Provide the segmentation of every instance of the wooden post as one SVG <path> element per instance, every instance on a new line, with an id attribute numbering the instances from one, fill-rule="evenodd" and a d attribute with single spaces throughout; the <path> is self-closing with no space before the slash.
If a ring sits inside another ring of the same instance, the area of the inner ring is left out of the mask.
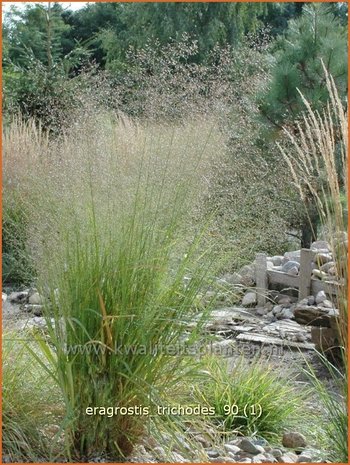
<path id="1" fill-rule="evenodd" d="M 311 281 L 312 267 L 312 263 L 314 256 L 314 252 L 309 249 L 302 248 L 301 250 L 300 265 L 300 269 L 299 273 L 300 277 L 299 282 L 299 299 L 303 299 L 311 294 Z"/>
<path id="2" fill-rule="evenodd" d="M 266 302 L 266 296 L 268 288 L 267 264 L 266 256 L 264 253 L 258 253 L 256 256 L 256 262 L 255 260 L 256 268 L 256 284 L 257 302 L 258 306 L 264 306 Z"/>

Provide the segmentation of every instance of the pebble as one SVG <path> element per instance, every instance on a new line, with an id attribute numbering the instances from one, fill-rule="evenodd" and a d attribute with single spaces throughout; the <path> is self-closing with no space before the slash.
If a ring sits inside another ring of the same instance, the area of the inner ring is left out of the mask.
<path id="1" fill-rule="evenodd" d="M 41 295 L 37 292 L 36 292 L 31 295 L 30 295 L 28 300 L 29 304 L 38 305 L 44 304 L 43 303 L 43 299 Z"/>
<path id="2" fill-rule="evenodd" d="M 6 302 L 7 298 L 7 294 L 3 292 L 2 293 L 2 301 L 3 303 Z"/>
<path id="3" fill-rule="evenodd" d="M 301 433 L 297 432 L 286 432 L 283 434 L 282 441 L 282 445 L 287 448 L 296 449 L 302 448 L 306 447 L 307 444 L 306 439 Z"/>

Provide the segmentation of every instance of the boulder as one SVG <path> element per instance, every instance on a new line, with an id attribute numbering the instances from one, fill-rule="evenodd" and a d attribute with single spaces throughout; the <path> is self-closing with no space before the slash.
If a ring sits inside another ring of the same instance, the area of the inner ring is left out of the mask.
<path id="1" fill-rule="evenodd" d="M 12 292 L 9 296 L 9 301 L 12 303 L 24 303 L 28 301 L 28 291 L 24 291 L 20 292 Z"/>
<path id="2" fill-rule="evenodd" d="M 277 256 L 279 255 L 271 257 L 271 262 L 272 262 L 274 266 L 278 266 L 282 265 L 283 258 L 285 257 L 281 256 Z"/>
<path id="3" fill-rule="evenodd" d="M 330 248 L 330 246 L 328 242 L 327 241 L 319 240 L 312 243 L 310 249 L 313 251 L 322 252 L 320 253 L 327 252 L 325 253 L 329 252 Z"/>
<path id="4" fill-rule="evenodd" d="M 279 462 L 284 463 L 296 463 L 298 456 L 295 454 L 291 452 L 286 452 L 288 453 L 285 453 L 280 457 Z"/>
<path id="5" fill-rule="evenodd" d="M 282 445 L 287 448 L 294 449 L 300 449 L 306 447 L 307 443 L 306 439 L 301 433 L 292 431 L 290 432 L 286 432 L 283 434 L 282 441 Z"/>
<path id="6" fill-rule="evenodd" d="M 273 307 L 272 311 L 273 315 L 274 315 L 276 316 L 282 312 L 282 306 L 278 305 L 277 305 Z"/>
<path id="7" fill-rule="evenodd" d="M 41 295 L 37 292 L 36 292 L 31 295 L 30 295 L 28 300 L 29 304 L 35 305 L 39 305 L 43 304 L 43 299 Z"/>
<path id="8" fill-rule="evenodd" d="M 241 449 L 237 446 L 229 444 L 225 444 L 224 447 L 227 453 L 228 452 L 234 454 L 235 454 L 239 453 Z"/>
<path id="9" fill-rule="evenodd" d="M 303 453 L 298 456 L 297 463 L 308 463 L 313 461 L 311 455 L 303 452 Z"/>
<path id="10" fill-rule="evenodd" d="M 333 258 L 332 254 L 330 253 L 316 253 L 314 261 L 320 266 L 321 266 L 330 262 L 332 262 Z"/>
<path id="11" fill-rule="evenodd" d="M 249 453 L 250 454 L 256 455 L 262 452 L 264 452 L 264 450 L 262 446 L 255 445 L 253 442 L 246 438 L 244 438 L 238 445 L 239 448 L 245 452 Z"/>
<path id="12" fill-rule="evenodd" d="M 223 281 L 229 284 L 236 285 L 240 284 L 240 282 L 242 277 L 239 273 L 233 272 L 235 273 L 226 273 L 222 278 Z"/>
<path id="13" fill-rule="evenodd" d="M 288 270 L 287 274 L 294 276 L 297 276 L 299 273 L 299 269 L 297 267 L 293 267 L 289 270 Z"/>
<path id="14" fill-rule="evenodd" d="M 320 352 L 324 352 L 335 347 L 339 345 L 339 341 L 337 339 L 337 331 L 332 328 L 316 327 L 311 327 L 311 340 L 315 345 L 315 349 Z"/>
<path id="15" fill-rule="evenodd" d="M 283 308 L 280 314 L 278 319 L 294 319 L 294 315 L 293 311 L 289 308 Z"/>
<path id="16" fill-rule="evenodd" d="M 290 273 L 291 270 L 293 270 L 292 274 L 295 274 L 294 269 L 296 269 L 297 275 L 300 267 L 300 263 L 294 260 L 288 260 L 282 267 L 282 271 L 288 273 Z"/>
<path id="17" fill-rule="evenodd" d="M 323 301 L 319 304 L 317 305 L 320 307 L 329 308 L 327 309 L 332 309 L 334 307 L 333 303 L 329 300 L 325 300 Z"/>
<path id="18" fill-rule="evenodd" d="M 283 259 L 282 264 L 284 264 L 289 261 L 294 261 L 299 263 L 300 265 L 300 261 L 301 251 L 299 250 L 294 251 L 286 252 Z"/>
<path id="19" fill-rule="evenodd" d="M 327 300 L 327 297 L 324 291 L 322 290 L 317 293 L 315 301 L 316 301 L 316 304 L 319 304 L 324 301 Z"/>
<path id="20" fill-rule="evenodd" d="M 327 273 L 326 273 L 322 271 L 317 269 L 313 269 L 312 272 L 312 274 L 313 276 L 322 280 L 327 278 Z"/>
<path id="21" fill-rule="evenodd" d="M 242 300 L 242 306 L 245 307 L 254 307 L 257 303 L 257 297 L 255 292 L 249 292 L 245 294 Z"/>
<path id="22" fill-rule="evenodd" d="M 331 310 L 314 306 L 306 306 L 298 304 L 294 311 L 294 316 L 296 321 L 300 324 L 326 327 L 330 327 L 332 314 L 331 316 Z"/>
<path id="23" fill-rule="evenodd" d="M 255 273 L 255 265 L 253 264 L 249 264 L 251 265 L 246 265 L 241 268 L 238 273 L 241 277 L 240 284 L 246 287 L 250 287 L 254 286 L 256 282 Z"/>

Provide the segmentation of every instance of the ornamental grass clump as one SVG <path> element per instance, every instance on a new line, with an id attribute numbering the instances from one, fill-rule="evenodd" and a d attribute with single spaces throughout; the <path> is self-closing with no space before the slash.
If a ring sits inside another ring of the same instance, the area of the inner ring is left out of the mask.
<path id="1" fill-rule="evenodd" d="M 184 345 L 195 343 L 200 326 L 185 338 L 186 323 L 193 318 L 198 293 L 209 285 L 217 262 L 208 248 L 201 248 L 207 220 L 188 227 L 188 218 L 201 193 L 197 184 L 203 177 L 203 165 L 212 135 L 211 130 L 195 149 L 183 140 L 193 140 L 194 135 L 180 129 L 156 130 L 142 138 L 142 146 L 136 138 L 143 130 L 132 129 L 134 137 L 129 140 L 129 149 L 135 157 L 123 158 L 123 164 L 117 162 L 123 142 L 116 131 L 110 139 L 115 148 L 96 157 L 94 145 L 84 154 L 85 162 L 76 152 L 76 159 L 67 161 L 79 168 L 79 178 L 70 177 L 72 184 L 62 177 L 63 189 L 61 200 L 66 208 L 48 206 L 46 212 L 51 218 L 47 228 L 53 226 L 50 239 L 42 244 L 39 280 L 41 291 L 46 297 L 45 313 L 48 329 L 48 338 L 36 337 L 45 361 L 44 367 L 59 386 L 65 403 L 64 431 L 66 456 L 72 459 L 87 459 L 100 455 L 121 459 L 127 457 L 148 428 L 166 424 L 167 420 L 151 413 L 165 401 L 164 386 L 168 393 L 186 378 L 192 379 L 196 372 L 196 360 L 178 349 Z M 132 414 L 105 415 L 100 408 L 131 409 Z M 53 195 L 48 195 L 41 203 L 44 212 L 48 197 L 54 203 Z M 135 414 L 136 410 L 145 407 L 149 413 Z M 171 425 L 172 435 L 176 430 L 176 421 Z M 172 145 L 181 139 L 183 145 Z M 33 353 L 39 363 L 42 359 Z"/>
<path id="2" fill-rule="evenodd" d="M 3 334 L 2 348 L 3 352 L 3 360 L 2 371 L 3 379 L 2 402 L 2 417 L 3 421 L 2 436 L 3 455 L 10 462 L 35 462 L 42 459 L 50 448 L 51 441 L 57 430 L 52 428 L 62 416 L 62 402 L 58 389 L 41 365 L 35 362 L 26 348 L 28 334 L 18 337 L 18 332 L 8 331 Z"/>
<path id="3" fill-rule="evenodd" d="M 346 201 L 348 197 L 348 117 L 332 77 L 323 65 L 329 97 L 329 101 L 325 110 L 321 113 L 312 109 L 308 101 L 301 95 L 306 108 L 302 122 L 298 124 L 296 134 L 286 133 L 292 144 L 292 148 L 289 152 L 282 150 L 283 155 L 288 164 L 301 197 L 305 201 L 307 197 L 315 204 L 325 236 L 332 250 L 337 279 L 339 283 L 337 295 L 328 296 L 335 308 L 339 310 L 337 321 L 337 347 L 331 347 L 326 354 L 319 354 L 320 360 L 327 371 L 334 387 L 332 390 L 318 379 L 313 368 L 309 365 L 306 373 L 311 383 L 317 391 L 320 404 L 326 419 L 323 430 L 326 437 L 325 446 L 328 452 L 327 459 L 337 462 L 348 462 L 348 411 L 347 407 L 348 389 L 347 373 L 348 367 L 348 241 L 347 237 L 348 215 L 348 207 Z M 340 357 L 341 368 L 334 366 L 339 362 Z"/>
<path id="4" fill-rule="evenodd" d="M 215 408 L 215 415 L 211 419 L 225 437 L 235 434 L 261 437 L 275 442 L 283 432 L 285 428 L 294 426 L 306 420 L 305 407 L 305 401 L 307 397 L 307 391 L 301 393 L 296 387 L 295 380 L 290 376 L 286 383 L 286 373 L 279 373 L 270 365 L 260 359 L 253 360 L 249 365 L 244 359 L 237 360 L 234 367 L 230 369 L 225 361 L 212 357 L 204 360 L 204 368 L 207 373 L 207 379 L 204 384 L 196 386 L 195 395 L 196 400 L 202 404 Z"/>

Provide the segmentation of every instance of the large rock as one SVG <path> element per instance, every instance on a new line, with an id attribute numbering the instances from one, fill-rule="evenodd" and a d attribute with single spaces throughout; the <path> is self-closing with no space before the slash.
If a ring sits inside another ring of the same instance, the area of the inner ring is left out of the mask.
<path id="1" fill-rule="evenodd" d="M 28 300 L 28 291 L 24 291 L 20 292 L 12 292 L 9 296 L 9 301 L 12 303 L 26 303 Z"/>
<path id="2" fill-rule="evenodd" d="M 253 442 L 246 438 L 244 438 L 238 445 L 239 448 L 245 452 L 255 455 L 260 453 L 265 450 L 260 446 L 255 445 Z"/>
<path id="3" fill-rule="evenodd" d="M 330 309 L 313 306 L 307 306 L 298 304 L 294 311 L 294 316 L 296 321 L 300 324 L 315 326 L 330 327 L 331 325 L 331 319 L 336 316 L 336 312 L 333 312 L 334 309 Z"/>
<path id="4" fill-rule="evenodd" d="M 326 241 L 319 240 L 312 243 L 310 248 L 312 251 L 316 251 L 321 253 L 325 252 L 326 253 L 330 250 L 330 246 L 328 242 Z"/>
<path id="5" fill-rule="evenodd" d="M 327 263 L 332 262 L 333 258 L 332 254 L 330 253 L 317 253 L 315 256 L 314 262 L 321 266 Z"/>
<path id="6" fill-rule="evenodd" d="M 334 261 L 330 261 L 326 263 L 324 263 L 324 264 L 320 266 L 320 270 L 326 273 L 328 273 L 330 269 L 334 267 L 335 266 L 335 262 Z"/>
<path id="7" fill-rule="evenodd" d="M 279 462 L 284 463 L 296 463 L 298 456 L 295 454 L 291 452 L 286 452 L 288 453 L 284 453 L 279 460 Z"/>
<path id="8" fill-rule="evenodd" d="M 324 301 L 327 300 L 327 297 L 324 291 L 322 290 L 317 293 L 315 301 L 316 301 L 316 304 L 319 304 Z"/>
<path id="9" fill-rule="evenodd" d="M 233 454 L 237 454 L 241 449 L 237 446 L 230 444 L 225 444 L 224 447 L 227 453 L 228 452 Z"/>
<path id="10" fill-rule="evenodd" d="M 300 449 L 306 447 L 307 443 L 306 439 L 301 433 L 292 431 L 293 432 L 286 432 L 283 434 L 282 441 L 282 445 L 287 448 L 294 449 Z"/>
<path id="11" fill-rule="evenodd" d="M 242 300 L 242 306 L 247 307 L 254 307 L 257 303 L 257 297 L 255 292 L 249 292 L 245 294 Z"/>
<path id="12" fill-rule="evenodd" d="M 42 305 L 43 303 L 43 299 L 41 295 L 37 292 L 36 292 L 31 295 L 30 295 L 28 300 L 29 304 L 36 305 Z"/>
<path id="13" fill-rule="evenodd" d="M 322 271 L 317 269 L 313 269 L 312 272 L 312 274 L 313 276 L 322 280 L 326 279 L 328 277 L 327 273 L 326 273 Z"/>
<path id="14" fill-rule="evenodd" d="M 241 277 L 240 284 L 246 287 L 250 287 L 254 286 L 256 282 L 255 273 L 255 264 L 250 264 L 242 267 L 238 272 L 238 274 L 242 276 Z"/>
<path id="15" fill-rule="evenodd" d="M 320 352 L 324 352 L 335 347 L 339 345 L 339 342 L 337 336 L 337 331 L 332 328 L 316 327 L 311 327 L 311 340 L 315 345 L 315 349 Z"/>
<path id="16" fill-rule="evenodd" d="M 296 269 L 296 273 L 297 275 L 300 267 L 300 263 L 296 261 L 290 260 L 289 259 L 282 267 L 282 271 L 287 273 L 294 274 L 294 269 Z"/>
<path id="17" fill-rule="evenodd" d="M 282 265 L 282 262 L 284 257 L 282 256 L 275 256 L 271 257 L 271 262 L 272 262 L 274 266 L 278 266 Z"/>
<path id="18" fill-rule="evenodd" d="M 240 284 L 240 282 L 242 277 L 239 273 L 233 272 L 235 273 L 227 273 L 223 276 L 222 277 L 220 281 L 223 281 L 229 284 L 236 285 Z"/>
<path id="19" fill-rule="evenodd" d="M 293 311 L 289 308 L 283 308 L 280 314 L 278 319 L 294 319 L 294 315 Z"/>
<path id="20" fill-rule="evenodd" d="M 294 251 L 286 252 L 284 255 L 283 264 L 289 261 L 294 261 L 299 263 L 300 265 L 300 261 L 301 251 L 299 250 Z"/>

